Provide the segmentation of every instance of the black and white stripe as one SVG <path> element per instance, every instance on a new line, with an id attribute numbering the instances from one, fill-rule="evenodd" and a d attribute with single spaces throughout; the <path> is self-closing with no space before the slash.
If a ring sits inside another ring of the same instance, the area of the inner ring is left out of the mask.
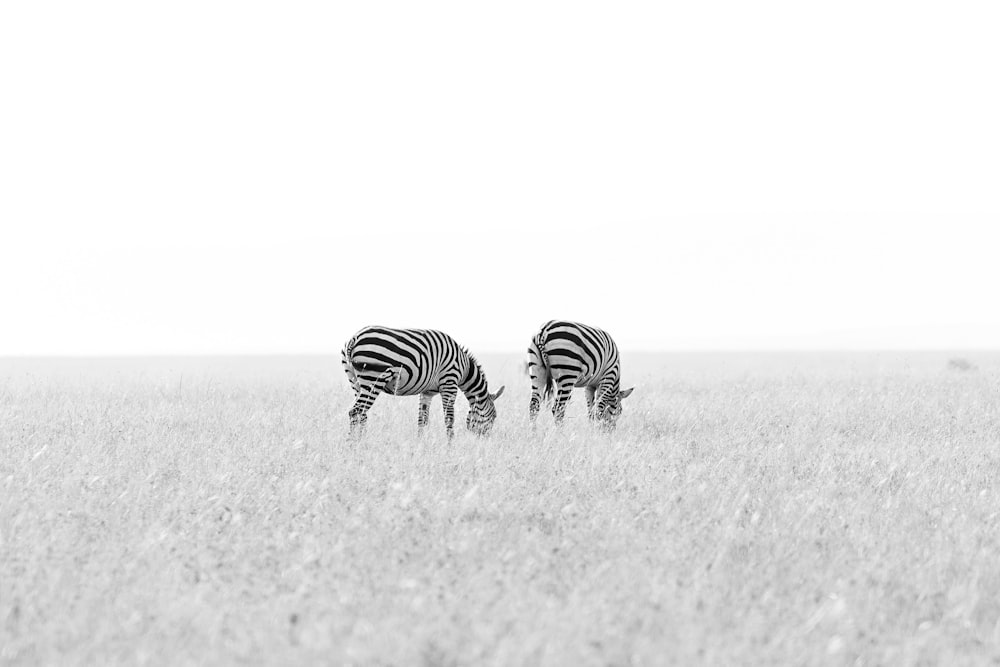
<path id="1" fill-rule="evenodd" d="M 430 403 L 434 395 L 441 393 L 446 429 L 449 437 L 453 436 L 454 407 L 459 389 L 465 394 L 470 406 L 467 422 L 467 429 L 482 435 L 490 430 L 497 415 L 494 402 L 503 392 L 504 386 L 494 394 L 489 393 L 486 377 L 478 361 L 464 348 L 448 335 L 439 331 L 367 326 L 347 341 L 342 351 L 342 364 L 357 398 L 349 413 L 352 433 L 366 422 L 368 411 L 380 393 L 402 396 L 420 395 L 418 427 L 427 425 Z"/>
<path id="2" fill-rule="evenodd" d="M 543 399 L 555 398 L 552 412 L 557 422 L 562 422 L 573 387 L 585 387 L 589 417 L 613 428 L 621 412 L 621 401 L 632 393 L 634 387 L 624 391 L 620 390 L 620 361 L 617 346 L 609 334 L 601 329 L 574 322 L 555 320 L 546 323 L 534 337 L 528 350 L 528 369 L 532 387 L 529 415 L 533 421 L 537 416 Z"/>

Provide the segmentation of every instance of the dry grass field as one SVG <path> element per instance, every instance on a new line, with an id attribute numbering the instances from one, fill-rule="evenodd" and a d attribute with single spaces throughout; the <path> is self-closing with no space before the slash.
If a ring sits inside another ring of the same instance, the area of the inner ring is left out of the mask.
<path id="1" fill-rule="evenodd" d="M 346 440 L 349 390 L 336 358 L 48 361 L 0 359 L 0 664 L 356 664 L 361 665 L 980 664 L 1000 661 L 1000 355 L 965 353 L 975 369 L 947 363 L 952 354 L 921 354 L 625 355 L 624 383 L 637 386 L 615 434 L 601 434 L 586 423 L 582 394 L 575 395 L 562 430 L 545 414 L 534 432 L 526 421 L 529 388 L 518 357 L 481 357 L 493 387 L 507 383 L 496 430 L 487 440 L 462 432 L 448 444 L 437 399 L 428 434 L 416 434 L 416 398 L 379 398 L 361 443 Z M 467 404 L 460 398 L 457 422 L 463 424 Z"/>

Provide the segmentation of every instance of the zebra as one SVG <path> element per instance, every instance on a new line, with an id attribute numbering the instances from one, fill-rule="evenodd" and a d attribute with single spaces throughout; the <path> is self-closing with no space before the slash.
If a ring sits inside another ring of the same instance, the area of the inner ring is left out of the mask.
<path id="1" fill-rule="evenodd" d="M 441 393 L 446 431 L 449 439 L 453 438 L 454 408 L 459 389 L 465 394 L 470 406 L 466 426 L 477 435 L 486 435 L 491 429 L 497 415 L 494 403 L 504 391 L 503 385 L 494 395 L 489 392 L 486 376 L 477 360 L 451 337 L 439 330 L 397 329 L 381 326 L 366 326 L 347 341 L 342 351 L 342 365 L 357 398 L 349 414 L 352 434 L 364 428 L 368 412 L 379 393 L 401 396 L 420 395 L 417 426 L 422 429 L 428 422 L 430 404 L 435 394 Z"/>
<path id="2" fill-rule="evenodd" d="M 546 400 L 556 394 L 552 411 L 557 424 L 563 420 L 573 387 L 585 387 L 589 418 L 613 429 L 622 411 L 621 402 L 633 392 L 635 387 L 620 391 L 620 363 L 618 349 L 611 336 L 601 329 L 574 322 L 552 320 L 543 325 L 538 333 L 534 336 L 528 349 L 528 366 L 532 389 L 529 411 L 530 420 L 534 421 L 540 411 L 543 393 Z"/>

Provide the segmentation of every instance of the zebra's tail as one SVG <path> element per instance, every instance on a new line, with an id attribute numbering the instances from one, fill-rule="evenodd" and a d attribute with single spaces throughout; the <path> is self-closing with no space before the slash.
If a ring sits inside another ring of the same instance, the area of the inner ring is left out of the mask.
<path id="1" fill-rule="evenodd" d="M 547 356 L 544 350 L 545 343 L 544 330 L 532 338 L 532 345 L 529 351 L 529 373 L 533 373 L 534 377 L 532 381 L 533 385 L 541 384 L 542 393 L 543 397 L 546 402 L 550 401 L 554 395 L 554 384 Z"/>
<path id="2" fill-rule="evenodd" d="M 351 360 L 354 348 L 357 338 L 356 336 L 351 338 L 347 341 L 342 349 L 342 365 L 345 373 L 355 393 L 359 392 L 359 385 L 356 371 Z"/>
<path id="3" fill-rule="evenodd" d="M 343 347 L 341 352 L 342 358 L 342 363 L 346 366 L 350 364 L 350 359 L 353 352 L 353 349 L 356 342 L 356 337 L 352 337 L 345 343 Z"/>

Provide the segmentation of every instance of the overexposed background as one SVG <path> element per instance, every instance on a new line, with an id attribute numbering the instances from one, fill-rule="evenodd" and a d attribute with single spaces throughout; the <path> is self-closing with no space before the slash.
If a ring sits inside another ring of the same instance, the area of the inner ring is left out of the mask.
<path id="1" fill-rule="evenodd" d="M 476 3 L 7 2 L 0 5 L 0 354 L 331 353 L 363 323 L 442 328 L 477 350 L 519 350 L 544 320 L 565 316 L 605 327 L 628 349 L 996 347 L 1000 338 L 996 228 L 1000 220 L 1000 6 L 993 2 L 921 3 L 908 2 Z"/>

